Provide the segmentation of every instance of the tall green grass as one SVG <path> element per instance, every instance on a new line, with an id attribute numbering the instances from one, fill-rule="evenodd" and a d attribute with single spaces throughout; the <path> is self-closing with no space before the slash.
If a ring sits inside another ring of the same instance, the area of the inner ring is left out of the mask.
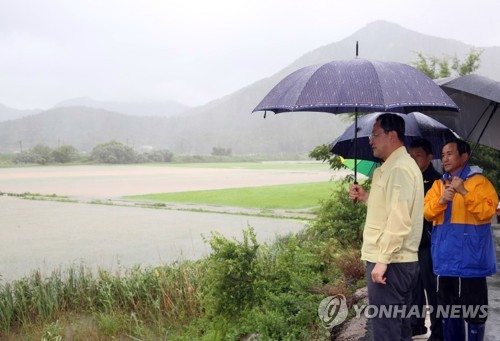
<path id="1" fill-rule="evenodd" d="M 214 190 L 151 194 L 134 196 L 127 196 L 128 199 L 192 204 L 215 205 L 262 209 L 305 209 L 319 206 L 321 200 L 326 199 L 331 195 L 333 189 L 337 187 L 337 182 L 318 182 L 316 183 L 309 183 L 241 188 Z"/>
<path id="2" fill-rule="evenodd" d="M 134 319 L 147 322 L 150 327 L 160 334 L 169 328 L 173 328 L 199 316 L 201 312 L 198 294 L 201 272 L 201 262 L 185 262 L 166 266 L 143 269 L 136 267 L 127 270 L 122 274 L 118 273 L 114 274 L 101 270 L 95 273 L 85 266 L 72 267 L 64 272 L 57 271 L 47 278 L 43 278 L 38 270 L 20 280 L 0 284 L 0 336 L 8 335 L 12 330 L 27 328 L 33 325 L 52 322 L 68 313 L 93 314 L 103 330 L 114 330 L 112 326 L 118 326 L 116 332 L 123 332 L 123 321 L 127 320 L 127 325 Z"/>

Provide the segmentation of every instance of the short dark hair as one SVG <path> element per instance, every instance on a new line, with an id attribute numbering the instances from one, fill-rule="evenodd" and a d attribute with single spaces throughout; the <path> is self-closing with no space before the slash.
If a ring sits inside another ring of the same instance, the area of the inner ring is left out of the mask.
<path id="1" fill-rule="evenodd" d="M 456 144 L 459 155 L 466 153 L 469 155 L 471 154 L 471 148 L 469 144 L 465 141 L 461 139 L 457 138 L 454 138 L 447 140 L 444 145 L 444 146 L 451 143 L 455 143 Z"/>
<path id="2" fill-rule="evenodd" d="M 423 138 L 419 138 L 412 141 L 411 142 L 409 148 L 422 148 L 426 154 L 427 155 L 433 154 L 432 147 L 432 146 L 429 140 Z"/>
<path id="3" fill-rule="evenodd" d="M 396 114 L 392 113 L 383 113 L 377 117 L 376 121 L 380 122 L 381 127 L 386 133 L 392 131 L 396 131 L 398 138 L 401 142 L 404 142 L 405 130 L 405 123 L 404 119 L 400 116 Z"/>

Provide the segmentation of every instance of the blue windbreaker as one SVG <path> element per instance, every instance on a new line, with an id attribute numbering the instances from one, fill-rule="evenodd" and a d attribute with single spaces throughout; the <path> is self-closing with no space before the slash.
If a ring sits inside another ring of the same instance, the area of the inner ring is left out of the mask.
<path id="1" fill-rule="evenodd" d="M 452 202 L 442 206 L 438 202 L 444 189 L 451 181 L 450 173 L 445 173 L 441 179 L 434 182 L 432 188 L 427 192 L 424 202 L 424 215 L 426 219 L 433 222 L 433 227 L 431 241 L 431 249 L 434 268 L 434 273 L 441 276 L 464 277 L 485 277 L 497 273 L 497 263 L 493 235 L 492 237 L 491 222 L 492 218 L 495 214 L 498 203 L 498 196 L 491 182 L 481 174 L 482 170 L 478 167 L 471 167 L 467 166 L 461 175 L 457 172 L 456 176 L 460 175 L 464 181 L 464 186 L 468 193 L 464 196 L 457 193 Z"/>

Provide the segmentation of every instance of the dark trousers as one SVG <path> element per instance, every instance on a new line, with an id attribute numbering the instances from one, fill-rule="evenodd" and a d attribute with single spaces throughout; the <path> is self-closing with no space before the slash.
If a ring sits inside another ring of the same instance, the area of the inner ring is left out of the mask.
<path id="1" fill-rule="evenodd" d="M 411 303 L 412 307 L 418 307 L 418 315 L 412 315 L 410 316 L 412 332 L 413 336 L 417 335 L 426 334 L 425 317 L 426 301 L 424 285 L 423 286 L 422 271 L 423 271 L 421 259 L 419 253 L 419 274 L 412 288 L 411 293 Z"/>
<path id="2" fill-rule="evenodd" d="M 373 311 L 369 312 L 373 328 L 373 338 L 375 341 L 398 340 L 412 340 L 412 336 L 410 320 L 406 315 L 411 303 L 411 290 L 414 282 L 418 275 L 418 262 L 396 263 L 389 264 L 385 274 L 386 278 L 386 285 L 372 283 L 371 274 L 375 264 L 367 261 L 366 279 L 367 283 L 369 304 Z M 389 312 L 388 315 L 381 312 Z"/>
<path id="3" fill-rule="evenodd" d="M 429 247 L 424 247 L 418 251 L 419 261 L 419 275 L 412 292 L 412 306 L 423 307 L 418 310 L 425 308 L 426 303 L 431 307 L 430 315 L 431 327 L 430 325 L 431 333 L 430 340 L 443 340 L 442 323 L 441 319 L 437 315 L 437 308 L 436 277 L 433 272 L 433 267 L 430 244 Z M 417 316 L 413 315 L 411 319 L 411 323 L 413 335 L 417 335 L 425 333 L 425 310 L 424 310 Z M 427 302 L 424 296 L 427 295 Z"/>
<path id="4" fill-rule="evenodd" d="M 444 277 L 440 276 L 438 279 L 438 304 L 444 306 L 463 306 L 469 309 L 469 313 L 468 316 L 461 316 L 468 324 L 482 324 L 486 322 L 487 318 L 488 293 L 486 277 L 472 278 Z M 477 312 L 477 314 L 473 314 L 470 312 Z"/>
<path id="5" fill-rule="evenodd" d="M 442 277 L 437 277 L 438 295 L 438 302 L 440 306 L 444 308 L 454 307 L 458 308 L 463 307 L 468 310 L 466 311 L 459 309 L 453 312 L 447 317 L 443 317 L 443 332 L 445 341 L 466 341 L 466 334 L 464 320 L 468 322 L 468 330 L 467 332 L 469 341 L 476 341 L 484 339 L 485 323 L 487 319 L 487 313 L 488 297 L 486 277 L 476 278 Z"/>

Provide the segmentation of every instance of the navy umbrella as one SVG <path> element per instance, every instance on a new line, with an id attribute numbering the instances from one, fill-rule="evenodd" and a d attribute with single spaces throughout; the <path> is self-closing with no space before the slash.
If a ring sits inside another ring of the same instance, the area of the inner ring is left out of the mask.
<path id="1" fill-rule="evenodd" d="M 414 139 L 424 138 L 430 141 L 433 148 L 433 154 L 435 159 L 440 159 L 441 155 L 441 149 L 446 141 L 456 136 L 452 130 L 430 117 L 418 112 L 413 112 L 408 114 L 399 114 L 405 121 L 405 145 L 408 146 Z M 363 116 L 358 119 L 357 146 L 357 156 L 359 159 L 373 161 L 380 161 L 373 156 L 372 149 L 369 143 L 369 138 L 376 120 L 381 113 L 372 113 Z M 331 152 L 347 159 L 353 158 L 355 153 L 353 144 L 355 137 L 355 128 L 353 123 L 343 134 L 330 144 Z"/>
<path id="2" fill-rule="evenodd" d="M 316 111 L 336 114 L 352 112 L 356 113 L 355 126 L 357 123 L 357 112 L 393 112 L 406 113 L 417 111 L 437 110 L 442 111 L 458 111 L 457 107 L 449 97 L 427 76 L 409 65 L 395 62 L 357 59 L 342 61 L 334 61 L 327 63 L 305 67 L 290 74 L 277 84 L 252 111 L 270 111 L 277 113 L 299 111 Z M 356 166 L 357 157 L 356 152 L 354 156 Z M 357 174 L 357 169 L 355 168 L 355 181 Z M 354 144 L 358 143 L 355 137 Z"/>
<path id="3" fill-rule="evenodd" d="M 500 82 L 491 79 L 486 77 L 471 74 L 471 75 L 434 80 L 454 101 L 460 107 L 460 113 L 452 115 L 447 114 L 435 115 L 431 114 L 434 118 L 452 129 L 465 139 L 471 141 L 475 141 L 481 144 L 500 150 L 500 110 L 499 106 L 500 100 Z"/>

